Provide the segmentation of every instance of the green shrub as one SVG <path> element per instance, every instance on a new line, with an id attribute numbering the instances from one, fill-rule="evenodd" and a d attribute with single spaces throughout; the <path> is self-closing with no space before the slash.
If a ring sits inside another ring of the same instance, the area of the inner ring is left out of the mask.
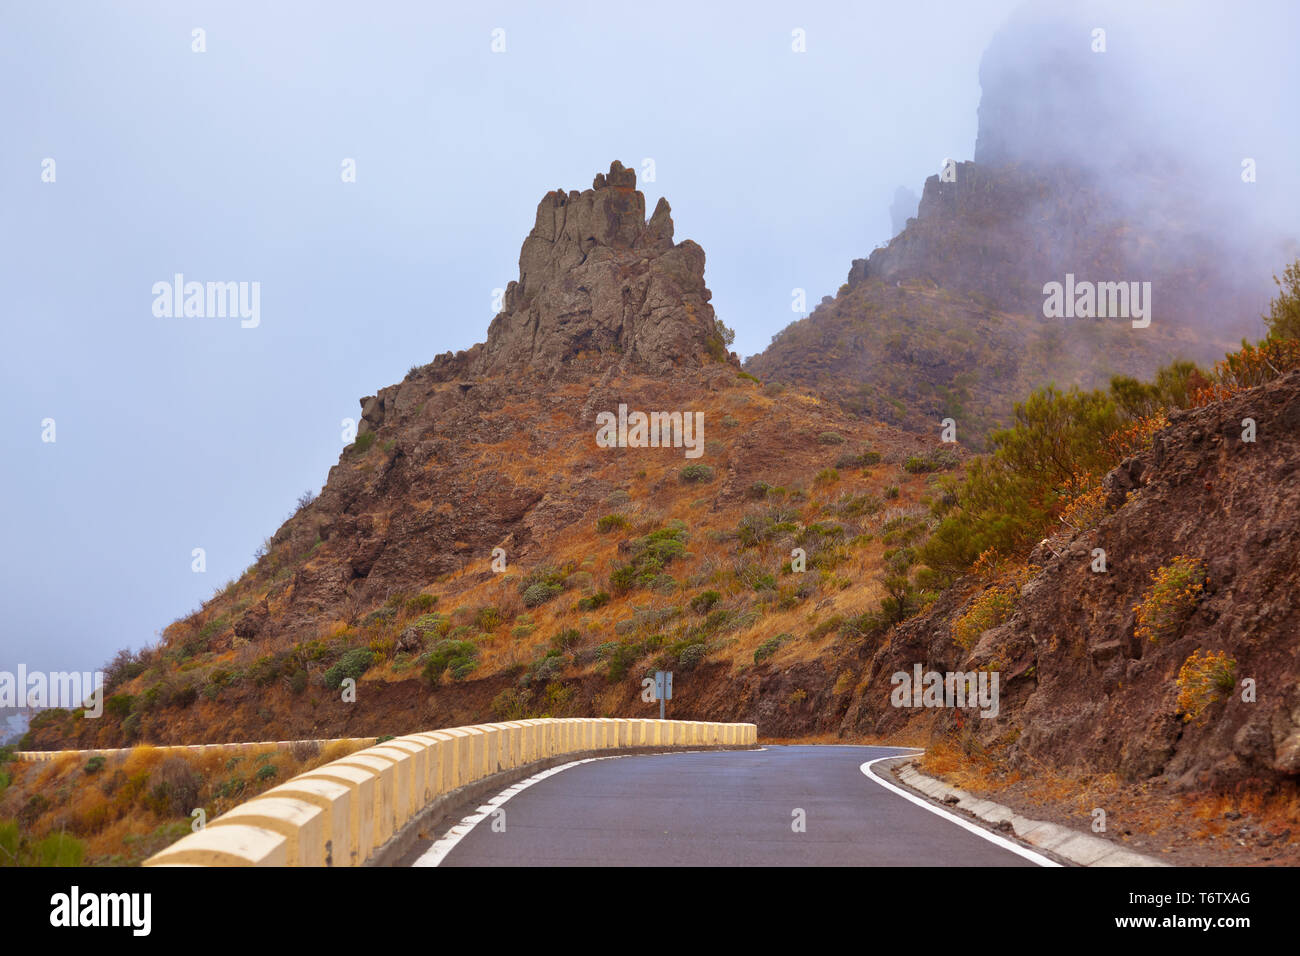
<path id="1" fill-rule="evenodd" d="M 956 505 L 941 521 L 923 549 L 922 560 L 932 569 L 950 575 L 963 574 L 983 552 L 1015 554 L 1041 540 L 1043 529 L 1054 521 L 1055 512 L 1078 494 L 1081 476 L 1103 474 L 1116 462 L 1108 441 L 1126 420 L 1113 397 L 1105 392 L 1073 389 L 1066 393 L 1050 386 L 1034 391 L 1026 401 L 1015 406 L 1013 427 L 991 433 L 992 454 L 972 461 L 960 483 L 952 487 Z"/>
<path id="2" fill-rule="evenodd" d="M 603 516 L 598 519 L 596 527 L 598 532 L 604 533 L 625 528 L 629 523 L 628 519 L 624 514 L 612 513 Z"/>
<path id="3" fill-rule="evenodd" d="M 426 662 L 423 672 L 424 679 L 431 684 L 436 683 L 449 669 L 453 679 L 458 680 L 464 677 L 476 667 L 479 647 L 471 641 L 445 639 L 438 642 L 426 656 Z"/>
<path id="4" fill-rule="evenodd" d="M 704 660 L 707 654 L 706 646 L 702 643 L 696 643 L 688 646 L 681 651 L 678 660 L 678 665 L 681 670 L 688 671 L 693 669 Z"/>
<path id="5" fill-rule="evenodd" d="M 19 828 L 17 822 L 12 820 L 0 820 L 0 866 L 18 866 L 20 861 L 19 857 L 21 841 Z"/>
<path id="6" fill-rule="evenodd" d="M 298 669 L 290 676 L 290 689 L 295 695 L 300 694 L 305 690 L 308 685 L 308 674 L 306 670 L 302 669 Z"/>
<path id="7" fill-rule="evenodd" d="M 720 628 L 729 622 L 733 617 L 733 612 L 725 609 L 716 609 L 709 612 L 703 625 L 706 631 L 710 633 Z"/>
<path id="8" fill-rule="evenodd" d="M 833 616 L 813 627 L 809 634 L 809 640 L 819 640 L 834 631 L 838 630 L 844 622 L 844 618 L 840 615 L 833 615 Z"/>
<path id="9" fill-rule="evenodd" d="M 350 449 L 353 454 L 360 455 L 364 454 L 374 443 L 376 439 L 376 432 L 369 431 L 363 434 L 359 434 L 356 438 Z"/>
<path id="10" fill-rule="evenodd" d="M 926 473 L 951 470 L 959 466 L 960 458 L 952 449 L 938 448 L 919 456 L 915 455 L 909 457 L 904 464 L 904 470 L 910 473 Z"/>
<path id="11" fill-rule="evenodd" d="M 612 684 L 624 679 L 629 669 L 641 656 L 641 652 L 634 644 L 617 643 L 611 642 L 613 646 L 601 645 L 609 648 L 604 656 L 607 662 L 607 678 Z"/>
<path id="12" fill-rule="evenodd" d="M 548 566 L 543 566 L 530 571 L 520 582 L 519 589 L 526 607 L 534 608 L 549 601 L 564 591 L 567 574 L 566 570 Z"/>
<path id="13" fill-rule="evenodd" d="M 203 782 L 201 777 L 183 757 L 168 757 L 159 767 L 150 779 L 151 786 L 144 802 L 153 813 L 160 817 L 187 817 L 199 804 L 199 797 Z"/>
<path id="14" fill-rule="evenodd" d="M 191 684 L 187 684 L 175 690 L 171 697 L 171 704 L 179 708 L 188 708 L 197 700 L 198 692 L 197 688 Z"/>
<path id="15" fill-rule="evenodd" d="M 407 615 L 416 614 L 425 614 L 431 611 L 436 605 L 439 599 L 436 595 L 421 593 L 405 602 L 404 610 Z"/>
<path id="16" fill-rule="evenodd" d="M 693 463 L 682 468 L 678 475 L 681 481 L 689 483 L 704 483 L 711 482 L 714 477 L 714 471 L 712 467 L 698 463 Z"/>
<path id="17" fill-rule="evenodd" d="M 266 764 L 258 769 L 255 774 L 255 780 L 262 781 L 268 780 L 276 776 L 278 772 L 277 768 L 271 764 Z"/>
<path id="18" fill-rule="evenodd" d="M 1300 258 L 1285 268 L 1281 280 L 1275 275 L 1274 280 L 1279 289 L 1279 293 L 1270 303 L 1269 314 L 1264 318 L 1268 331 L 1268 337 L 1275 340 L 1300 339 Z"/>
<path id="19" fill-rule="evenodd" d="M 523 592 L 523 601 L 526 607 L 535 608 L 547 602 L 562 592 L 563 588 L 558 585 L 540 582 L 529 587 Z"/>
<path id="20" fill-rule="evenodd" d="M 124 718 L 131 713 L 135 699 L 132 695 L 126 694 L 116 694 L 109 697 L 105 703 L 105 709 L 109 714 L 120 718 Z"/>
<path id="21" fill-rule="evenodd" d="M 551 654 L 557 655 L 566 653 L 576 646 L 581 643 L 581 634 L 577 629 L 569 628 L 560 631 L 553 635 L 549 644 Z"/>
<path id="22" fill-rule="evenodd" d="M 593 595 L 581 598 L 577 603 L 578 609 L 584 611 L 590 611 L 598 609 L 606 604 L 610 601 L 610 594 L 602 589 Z"/>
<path id="23" fill-rule="evenodd" d="M 833 468 L 827 468 L 818 472 L 814 479 L 814 484 L 829 484 L 839 481 L 839 475 L 837 470 Z"/>
<path id="24" fill-rule="evenodd" d="M 490 631 L 500 626 L 504 622 L 504 617 L 499 609 L 494 606 L 485 606 L 478 609 L 474 617 L 474 625 L 481 631 Z"/>
<path id="25" fill-rule="evenodd" d="M 506 688 L 500 692 L 492 702 L 491 707 L 494 714 L 502 721 L 511 721 L 524 719 L 529 716 L 533 692 L 525 688 Z"/>
<path id="26" fill-rule="evenodd" d="M 707 590 L 697 595 L 691 599 L 690 604 L 691 609 L 697 613 L 702 614 L 708 613 L 721 599 L 721 594 L 715 590 Z"/>
<path id="27" fill-rule="evenodd" d="M 344 679 L 349 678 L 355 681 L 359 681 L 366 671 L 373 665 L 374 655 L 368 648 L 353 648 L 344 653 L 340 660 L 328 669 L 325 673 L 324 678 L 326 685 L 331 688 L 337 688 L 341 686 Z"/>
<path id="28" fill-rule="evenodd" d="M 431 633 L 438 635 L 444 634 L 450 622 L 448 615 L 437 613 L 427 613 L 419 617 L 409 625 L 423 634 Z"/>
<path id="29" fill-rule="evenodd" d="M 887 500 L 897 499 L 900 495 L 900 489 L 898 485 L 889 485 L 883 492 L 882 497 Z"/>
<path id="30" fill-rule="evenodd" d="M 832 431 L 828 431 L 819 434 L 817 439 L 818 443 L 825 445 L 837 445 L 842 444 L 847 440 L 841 435 Z"/>
<path id="31" fill-rule="evenodd" d="M 754 652 L 753 659 L 755 664 L 758 664 L 774 655 L 778 648 L 784 643 L 793 637 L 787 633 L 767 638 L 758 646 Z"/>
<path id="32" fill-rule="evenodd" d="M 64 833 L 54 833 L 37 842 L 33 848 L 33 864 L 42 867 L 81 867 L 85 852 L 84 844 L 79 840 Z"/>
<path id="33" fill-rule="evenodd" d="M 675 590 L 676 581 L 662 573 L 666 565 L 685 553 L 686 532 L 684 525 L 677 523 L 668 527 L 659 529 L 643 537 L 627 543 L 627 550 L 632 554 L 629 564 L 616 567 L 610 574 L 610 591 L 617 595 L 623 595 L 635 588 L 663 588 L 670 583 Z"/>
<path id="34" fill-rule="evenodd" d="M 89 758 L 84 768 L 84 773 L 92 775 L 101 771 L 104 766 L 106 758 L 101 755 L 96 755 Z"/>
<path id="35" fill-rule="evenodd" d="M 865 468 L 879 463 L 882 457 L 879 452 L 865 450 L 859 454 L 845 453 L 835 463 L 836 468 Z"/>

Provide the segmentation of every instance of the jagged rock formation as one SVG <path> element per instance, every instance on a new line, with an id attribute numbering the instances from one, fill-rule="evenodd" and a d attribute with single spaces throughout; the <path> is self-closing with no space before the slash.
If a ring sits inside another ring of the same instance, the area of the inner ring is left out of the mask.
<path id="1" fill-rule="evenodd" d="M 673 368 L 701 365 L 729 358 L 717 332 L 710 292 L 704 282 L 705 253 L 693 240 L 674 243 L 671 212 L 667 199 L 660 199 L 648 223 L 645 218 L 645 197 L 636 187 L 635 172 L 615 160 L 607 174 L 597 174 L 590 190 L 552 190 L 539 202 L 535 226 L 523 243 L 519 259 L 519 278 L 506 287 L 503 311 L 492 320 L 485 342 L 461 353 L 439 355 L 430 372 L 439 380 L 525 373 L 553 377 L 581 355 L 599 354 L 615 360 L 620 368 L 657 374 Z"/>
<path id="2" fill-rule="evenodd" d="M 255 642 L 316 627 L 355 602 L 373 602 L 396 589 L 415 589 L 502 544 L 516 557 L 586 514 L 611 490 L 604 482 L 504 467 L 503 446 L 540 463 L 555 446 L 594 447 L 595 411 L 614 409 L 637 392 L 624 384 L 631 375 L 689 396 L 735 385 L 740 362 L 723 347 L 704 278 L 705 252 L 692 241 L 674 242 L 669 203 L 662 198 L 648 222 L 634 173 L 616 161 L 586 191 L 549 191 L 538 206 L 536 224 L 521 246 L 519 279 L 507 287 L 503 311 L 492 320 L 485 342 L 416 369 L 404 380 L 361 399 L 360 444 L 344 451 L 316 502 L 272 537 L 272 551 L 304 555 L 315 545 L 329 559 L 302 562 L 288 579 L 233 621 L 234 636 Z M 384 453 L 378 465 L 366 455 L 376 440 Z"/>

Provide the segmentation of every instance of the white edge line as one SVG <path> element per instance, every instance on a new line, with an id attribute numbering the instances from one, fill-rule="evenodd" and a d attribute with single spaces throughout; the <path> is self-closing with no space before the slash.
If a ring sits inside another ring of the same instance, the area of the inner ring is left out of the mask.
<path id="1" fill-rule="evenodd" d="M 475 812 L 463 818 L 456 824 L 450 827 L 442 838 L 437 840 L 418 858 L 412 863 L 411 867 L 438 867 L 459 842 L 473 830 L 476 825 L 485 819 L 514 796 L 535 784 L 569 768 L 598 760 L 616 759 L 622 755 L 610 755 L 574 761 L 553 767 L 513 784 L 478 808 Z"/>
<path id="2" fill-rule="evenodd" d="M 512 785 L 449 828 L 443 837 L 435 842 L 410 865 L 414 867 L 437 867 L 464 837 L 480 822 L 518 793 L 551 776 L 569 768 L 594 761 L 614 759 L 630 756 L 654 756 L 685 753 L 711 753 L 717 751 L 689 751 L 681 750 L 647 754 L 616 754 L 582 759 L 553 767 L 518 782 Z"/>
<path id="3" fill-rule="evenodd" d="M 859 769 L 871 780 L 883 787 L 1010 852 L 1014 853 L 1040 866 L 1047 867 L 1060 867 L 1061 864 L 998 835 L 959 816 L 941 808 L 918 796 L 898 786 L 887 781 L 872 771 L 872 765 L 881 761 L 897 759 L 899 755 L 881 757 L 862 763 Z M 925 752 L 916 749 L 916 753 Z"/>

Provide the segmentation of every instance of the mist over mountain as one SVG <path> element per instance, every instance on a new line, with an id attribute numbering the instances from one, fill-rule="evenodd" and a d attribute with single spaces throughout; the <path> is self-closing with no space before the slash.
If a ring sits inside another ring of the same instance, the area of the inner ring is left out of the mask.
<path id="1" fill-rule="evenodd" d="M 1008 419 L 1014 401 L 1041 384 L 1097 387 L 1116 374 L 1143 377 L 1178 359 L 1212 364 L 1231 343 L 1262 333 L 1261 313 L 1274 290 L 1271 277 L 1295 252 L 1295 178 L 1283 175 L 1276 152 L 1251 157 L 1244 143 L 1275 150 L 1278 140 L 1250 136 L 1261 119 L 1258 106 L 1237 111 L 1221 101 L 1230 78 L 1189 63 L 1168 47 L 1171 35 L 1202 43 L 1210 21 L 1133 15 L 1126 7 L 1083 13 L 1062 2 L 1036 2 L 1023 5 L 997 33 L 981 60 L 979 122 L 974 162 L 953 162 L 926 180 L 917 212 L 888 244 L 853 262 L 845 285 L 807 318 L 791 324 L 745 366 L 759 376 L 810 386 L 867 416 L 926 430 L 948 416 L 965 425 L 963 436 L 978 445 L 991 428 Z M 1149 324 L 1135 326 L 1100 307 L 1088 319 L 1047 318 L 1044 306 L 1048 283 L 1123 283 L 1125 293 L 1150 289 Z M 1267 194 L 1249 175 L 1261 162 L 1271 169 Z M 896 224 L 905 206 L 901 191 L 890 210 Z M 1234 156 L 1224 138 L 1244 151 Z"/>
<path id="2" fill-rule="evenodd" d="M 1300 191 L 1287 151 L 1278 149 L 1271 95 L 1236 83 L 1223 53 L 1234 44 L 1234 26 L 1255 21 L 1247 7 L 1227 24 L 1221 9 L 1205 5 L 1075 4 L 1054 0 L 1036 0 L 1020 7 L 997 32 L 981 60 L 979 126 L 973 159 L 980 166 L 1029 165 L 1039 175 L 1086 182 L 1107 204 L 1110 217 L 1160 245 L 1163 260 L 1189 260 L 1208 272 L 1222 305 L 1233 303 L 1256 314 L 1273 289 L 1268 277 L 1294 254 Z M 1125 261 L 1137 269 L 1158 270 L 1159 265 L 1136 250 L 1124 250 Z M 1220 316 L 1214 321 L 1236 323 L 1235 316 Z"/>

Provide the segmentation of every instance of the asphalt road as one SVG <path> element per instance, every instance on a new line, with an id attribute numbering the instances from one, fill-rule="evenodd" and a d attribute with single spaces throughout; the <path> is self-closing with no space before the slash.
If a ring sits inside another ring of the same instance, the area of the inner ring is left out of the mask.
<path id="1" fill-rule="evenodd" d="M 415 847 L 402 862 L 414 866 L 1027 866 L 1036 864 L 879 785 L 859 769 L 864 762 L 905 752 L 894 748 L 849 746 L 769 746 L 762 750 L 641 755 L 594 760 L 554 772 L 502 801 L 498 795 L 472 827 L 462 823 Z"/>

